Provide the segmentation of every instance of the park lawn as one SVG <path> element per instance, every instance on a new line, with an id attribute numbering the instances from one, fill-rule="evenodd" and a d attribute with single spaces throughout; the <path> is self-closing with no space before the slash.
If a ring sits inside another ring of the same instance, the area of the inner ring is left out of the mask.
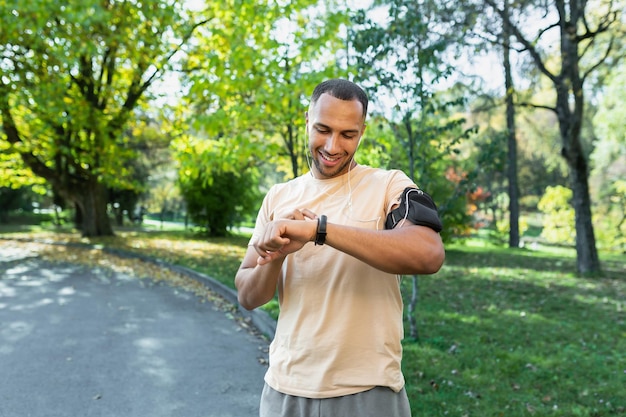
<path id="1" fill-rule="evenodd" d="M 404 371 L 414 416 L 609 416 L 626 415 L 626 263 L 623 257 L 604 258 L 604 275 L 599 277 L 576 277 L 573 251 L 563 249 L 513 250 L 491 247 L 448 245 L 445 265 L 437 275 L 419 277 L 419 296 L 417 308 L 418 340 L 404 340 Z M 10 234 L 10 236 L 95 245 L 140 253 L 202 272 L 231 287 L 248 240 L 245 235 L 209 240 L 184 232 L 144 232 L 119 230 L 116 237 L 85 240 L 73 233 Z M 410 294 L 411 279 L 403 279 L 404 294 Z"/>
<path id="2" fill-rule="evenodd" d="M 454 247 L 447 250 L 446 265 L 437 275 L 419 278 L 419 301 L 417 309 L 419 341 L 405 341 L 403 364 L 414 416 L 603 416 L 626 415 L 626 262 L 606 262 L 604 277 L 584 278 L 576 277 L 574 255 L 491 248 Z"/>

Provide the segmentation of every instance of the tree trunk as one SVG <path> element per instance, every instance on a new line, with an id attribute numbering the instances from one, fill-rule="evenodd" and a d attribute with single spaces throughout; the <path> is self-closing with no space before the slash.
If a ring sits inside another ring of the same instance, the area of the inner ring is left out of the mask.
<path id="1" fill-rule="evenodd" d="M 418 276 L 413 274 L 412 279 L 412 289 L 411 298 L 408 305 L 407 310 L 407 316 L 409 323 L 409 335 L 412 340 L 417 341 L 419 337 L 418 329 L 415 316 L 415 312 L 418 300 Z"/>
<path id="2" fill-rule="evenodd" d="M 590 11 L 589 17 L 596 13 L 600 23 L 596 29 L 591 30 L 586 13 L 586 2 L 558 0 L 553 1 L 554 11 L 559 14 L 557 24 L 551 26 L 560 30 L 560 73 L 554 73 L 542 58 L 534 42 L 527 39 L 518 27 L 514 25 L 506 12 L 498 7 L 494 0 L 485 0 L 502 18 L 509 26 L 516 39 L 524 46 L 540 71 L 550 79 L 556 90 L 556 105 L 554 109 L 558 117 L 563 156 L 568 163 L 570 184 L 574 196 L 572 203 L 575 213 L 577 264 L 579 273 L 591 274 L 600 272 L 600 264 L 597 251 L 591 215 L 591 200 L 589 195 L 588 178 L 589 174 L 587 158 L 581 142 L 581 135 L 584 111 L 584 95 L 583 84 L 593 67 L 584 74 L 580 67 L 580 61 L 595 37 L 610 30 L 620 23 L 616 17 L 616 11 L 610 6 L 606 15 L 597 10 Z M 604 40 L 609 46 L 604 57 L 597 61 L 595 67 L 610 61 L 611 51 L 619 48 L 611 48 L 616 38 L 612 35 Z"/>
<path id="3" fill-rule="evenodd" d="M 592 221 L 591 203 L 589 193 L 588 180 L 587 175 L 581 175 L 581 172 L 577 170 L 571 170 L 570 181 L 572 185 L 573 195 L 573 205 L 575 212 L 576 245 L 577 257 L 577 268 L 580 273 L 585 274 L 590 274 L 600 272 L 600 264 L 596 246 L 595 236 Z"/>
<path id="4" fill-rule="evenodd" d="M 576 29 L 569 27 L 565 27 L 561 35 L 561 47 L 563 59 L 561 76 L 555 80 L 555 84 L 557 95 L 556 107 L 562 144 L 562 155 L 568 163 L 570 184 L 573 192 L 573 198 L 572 205 L 575 211 L 577 265 L 578 273 L 589 274 L 599 273 L 601 269 L 596 244 L 592 220 L 591 201 L 588 182 L 589 172 L 588 161 L 581 140 L 581 135 L 584 111 L 584 101 L 583 80 L 580 76 L 579 59 L 576 43 L 572 41 L 571 31 Z"/>
<path id="5" fill-rule="evenodd" d="M 576 247 L 577 257 L 577 269 L 579 273 L 586 274 L 599 273 L 601 270 L 592 220 L 591 200 L 589 192 L 587 160 L 581 146 L 579 134 L 573 133 L 572 129 L 568 128 L 569 124 L 562 122 L 561 134 L 563 143 L 563 155 L 568 164 L 570 185 L 573 193 L 573 199 L 572 203 L 575 213 Z"/>
<path id="6" fill-rule="evenodd" d="M 562 154 L 568 164 L 570 185 L 573 192 L 573 199 L 572 204 L 575 214 L 577 265 L 578 272 L 584 274 L 591 274 L 600 272 L 600 264 L 596 246 L 595 236 L 592 221 L 591 201 L 589 192 L 588 177 L 588 166 L 587 159 L 584 153 L 580 139 L 580 127 L 570 121 L 571 113 L 567 98 L 560 97 L 557 101 L 557 107 L 560 120 L 560 132 L 563 145 Z"/>
<path id="7" fill-rule="evenodd" d="M 107 212 L 107 194 L 105 186 L 93 179 L 89 181 L 89 186 L 84 187 L 82 192 L 70 195 L 69 198 L 74 201 L 81 214 L 81 223 L 79 226 L 83 237 L 110 236 L 114 235 Z"/>
<path id="8" fill-rule="evenodd" d="M 508 135 L 508 146 L 507 169 L 509 202 L 509 247 L 514 248 L 518 248 L 520 239 L 519 226 L 519 197 L 517 167 L 517 147 L 516 138 L 515 109 L 513 99 L 514 88 L 511 73 L 509 40 L 511 35 L 508 23 L 508 19 L 504 19 L 503 32 L 504 46 L 503 50 L 504 54 L 505 85 L 506 91 L 506 119 Z M 508 16 L 508 1 L 504 2 L 504 11 Z"/>
<path id="9" fill-rule="evenodd" d="M 60 210 L 61 210 L 59 206 L 55 204 L 53 207 L 54 211 L 54 219 L 55 217 L 54 223 L 57 227 L 62 225 L 60 214 Z"/>
<path id="10" fill-rule="evenodd" d="M 297 139 L 294 133 L 294 128 L 292 124 L 287 125 L 287 132 L 286 136 L 285 141 L 289 154 L 291 163 L 293 179 L 299 176 L 299 171 L 298 156 L 299 152 L 297 144 Z M 308 150 L 305 151 L 308 152 Z"/>

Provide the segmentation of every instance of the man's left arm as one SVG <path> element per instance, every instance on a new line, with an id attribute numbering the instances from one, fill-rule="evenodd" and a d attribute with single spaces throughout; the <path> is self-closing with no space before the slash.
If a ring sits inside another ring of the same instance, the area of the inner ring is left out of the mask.
<path id="1" fill-rule="evenodd" d="M 376 268 L 389 273 L 398 274 L 434 274 L 441 268 L 445 258 L 445 252 L 440 235 L 429 227 L 413 224 L 410 220 L 406 220 L 390 230 L 373 230 L 335 224 L 329 219 L 327 226 L 326 244 L 334 248 L 352 256 Z"/>

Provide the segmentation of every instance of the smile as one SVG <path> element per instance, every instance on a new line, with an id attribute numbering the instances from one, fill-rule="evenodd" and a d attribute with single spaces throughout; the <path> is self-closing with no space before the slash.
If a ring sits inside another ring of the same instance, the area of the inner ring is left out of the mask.
<path id="1" fill-rule="evenodd" d="M 322 153 L 320 153 L 320 156 L 325 160 L 330 162 L 334 162 L 341 158 L 332 158 Z"/>

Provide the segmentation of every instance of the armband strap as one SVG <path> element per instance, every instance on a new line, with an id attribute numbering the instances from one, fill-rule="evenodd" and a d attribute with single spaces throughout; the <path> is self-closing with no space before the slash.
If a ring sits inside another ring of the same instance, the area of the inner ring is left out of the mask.
<path id="1" fill-rule="evenodd" d="M 437 232 L 441 231 L 443 227 L 437 211 L 437 207 L 431 197 L 425 192 L 416 188 L 409 187 L 404 190 L 400 199 L 400 205 L 389 213 L 386 219 L 385 225 L 385 229 L 393 229 L 397 224 L 403 220 L 407 220 L 417 225 L 427 226 Z"/>
<path id="2" fill-rule="evenodd" d="M 315 245 L 324 245 L 326 237 L 327 216 L 326 215 L 322 215 L 318 217 L 317 233 L 316 231 Z"/>

